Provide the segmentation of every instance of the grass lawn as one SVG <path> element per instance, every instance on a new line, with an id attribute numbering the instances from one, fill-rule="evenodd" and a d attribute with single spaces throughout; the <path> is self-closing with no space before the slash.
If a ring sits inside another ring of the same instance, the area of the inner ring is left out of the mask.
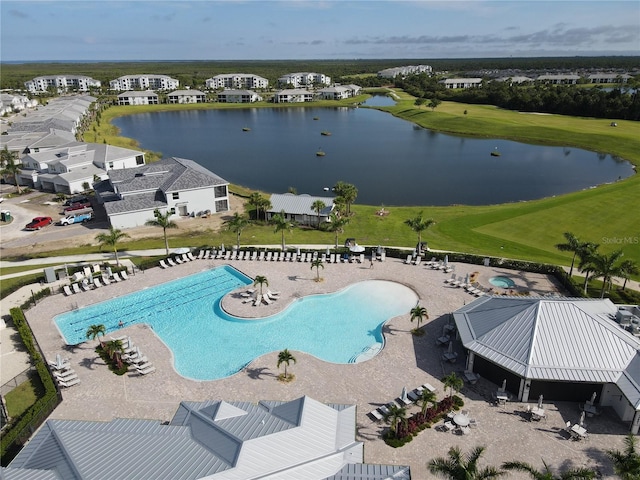
<path id="1" fill-rule="evenodd" d="M 636 175 L 623 181 L 561 196 L 532 201 L 489 206 L 407 207 L 384 207 L 391 212 L 386 217 L 375 216 L 378 206 L 353 205 L 354 216 L 339 240 L 353 236 L 362 244 L 413 247 L 418 237 L 403 222 L 423 211 L 426 218 L 433 218 L 437 223 L 423 234 L 423 240 L 428 241 L 431 248 L 568 265 L 572 255 L 556 250 L 555 245 L 564 241 L 563 232 L 571 231 L 581 240 L 599 243 L 602 253 L 622 248 L 626 259 L 635 260 L 640 266 L 640 177 Z M 393 107 L 376 107 L 429 129 L 459 135 L 508 139 L 528 143 L 571 146 L 612 154 L 640 166 L 640 122 L 617 121 L 618 127 L 610 127 L 611 120 L 550 115 L 525 114 L 490 106 L 444 102 L 434 110 L 413 105 L 414 97 L 395 89 L 400 99 Z M 182 104 L 132 107 L 112 107 L 103 113 L 101 124 L 96 130 L 97 140 L 138 149 L 135 141 L 119 137 L 117 129 L 109 123 L 116 116 L 153 111 L 184 109 Z M 235 235 L 231 232 L 206 232 L 196 235 L 188 235 L 177 230 L 170 232 L 171 247 L 235 244 Z M 285 235 L 287 244 L 334 244 L 334 234 L 312 230 L 296 229 Z M 243 231 L 241 239 L 242 244 L 280 244 L 280 234 L 274 234 L 271 226 L 255 225 Z M 158 237 L 123 243 L 122 249 L 163 248 L 162 235 Z M 243 105 L 223 104 L 209 104 L 201 106 L 190 105 L 186 108 L 247 108 Z M 99 250 L 86 248 L 62 251 L 67 254 Z M 336 106 L 335 102 L 314 102 L 312 106 Z M 241 187 L 232 187 L 233 191 L 246 196 L 249 192 Z M 85 135 L 85 141 L 93 141 L 93 132 L 91 128 Z M 275 105 L 262 102 L 250 106 L 271 107 Z M 366 96 L 348 100 L 347 104 L 363 100 Z"/>
<path id="2" fill-rule="evenodd" d="M 10 417 L 15 418 L 19 417 L 30 407 L 36 402 L 36 400 L 44 394 L 44 389 L 40 380 L 37 374 L 32 375 L 30 380 L 24 382 L 10 392 L 4 397 L 6 402 L 8 413 Z"/>

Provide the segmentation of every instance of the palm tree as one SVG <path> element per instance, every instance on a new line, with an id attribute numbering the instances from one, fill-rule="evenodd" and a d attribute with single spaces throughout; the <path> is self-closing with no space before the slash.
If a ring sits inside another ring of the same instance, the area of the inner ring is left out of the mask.
<path id="1" fill-rule="evenodd" d="M 14 180 L 16 184 L 16 190 L 19 195 L 22 191 L 19 184 L 18 175 L 20 172 L 21 168 L 18 163 L 18 157 L 17 153 L 9 150 L 6 143 L 2 151 L 0 151 L 0 175 L 5 176 L 13 176 Z"/>
<path id="2" fill-rule="evenodd" d="M 169 253 L 169 248 L 167 234 L 167 229 L 171 229 L 178 228 L 178 225 L 170 219 L 172 212 L 168 209 L 163 215 L 158 209 L 154 209 L 154 219 L 146 221 L 144 225 L 150 226 L 154 226 L 163 228 L 163 232 L 165 244 L 166 254 L 168 257 Z"/>
<path id="3" fill-rule="evenodd" d="M 429 389 L 423 388 L 420 396 L 417 402 L 421 405 L 421 411 L 422 415 L 425 415 L 427 409 L 429 404 L 436 406 L 437 404 L 437 397 L 435 393 Z"/>
<path id="4" fill-rule="evenodd" d="M 412 308 L 410 312 L 411 316 L 412 323 L 414 319 L 417 319 L 417 326 L 416 330 L 417 332 L 420 328 L 420 324 L 423 319 L 429 319 L 428 314 L 426 308 L 421 306 L 418 303 L 416 306 Z"/>
<path id="5" fill-rule="evenodd" d="M 464 386 L 464 381 L 457 376 L 455 372 L 452 372 L 442 380 L 445 387 L 450 389 L 449 396 L 452 396 L 454 391 L 457 392 Z"/>
<path id="6" fill-rule="evenodd" d="M 106 327 L 102 324 L 93 324 L 87 329 L 86 336 L 87 339 L 91 338 L 94 341 L 97 337 L 101 347 L 103 347 L 103 343 L 99 336 L 104 336 L 106 333 Z"/>
<path id="7" fill-rule="evenodd" d="M 117 265 L 119 265 L 119 261 L 118 254 L 117 245 L 120 240 L 124 238 L 128 238 L 129 235 L 111 226 L 108 233 L 103 233 L 96 235 L 96 239 L 99 243 L 100 246 L 106 245 L 113 248 Z"/>
<path id="8" fill-rule="evenodd" d="M 287 369 L 288 365 L 289 367 L 290 362 L 296 363 L 296 358 L 287 350 L 289 349 L 285 349 L 278 353 L 277 369 L 278 367 L 279 369 L 281 364 L 284 364 L 284 379 L 286 380 L 288 378 Z"/>
<path id="9" fill-rule="evenodd" d="M 384 416 L 385 421 L 390 424 L 390 430 L 397 439 L 399 435 L 399 430 L 398 428 L 399 424 L 406 422 L 406 418 L 407 408 L 399 406 L 395 404 L 391 404 L 388 408 L 388 412 Z"/>
<path id="10" fill-rule="evenodd" d="M 316 274 L 317 274 L 316 278 L 316 282 L 319 282 L 320 280 L 319 272 L 319 268 L 324 268 L 324 265 L 321 259 L 315 258 L 317 259 L 312 260 L 311 265 L 311 269 L 316 268 Z"/>
<path id="11" fill-rule="evenodd" d="M 284 209 L 278 214 L 273 215 L 270 221 L 271 224 L 274 225 L 274 233 L 281 232 L 281 240 L 282 250 L 284 251 L 286 247 L 285 242 L 285 231 L 291 231 L 294 226 L 294 223 L 286 219 Z"/>
<path id="12" fill-rule="evenodd" d="M 613 276 L 622 276 L 623 272 L 621 268 L 620 264 L 616 264 L 623 255 L 622 250 L 616 250 L 608 255 L 606 254 L 595 254 L 591 256 L 591 261 L 590 263 L 593 268 L 593 277 L 596 278 L 602 277 L 602 288 L 600 293 L 602 298 L 604 297 L 605 289 L 611 284 Z"/>
<path id="13" fill-rule="evenodd" d="M 341 197 L 345 204 L 346 211 L 346 215 L 349 216 L 351 212 L 350 211 L 350 207 L 352 203 L 354 203 L 357 197 L 358 191 L 355 185 L 349 184 L 342 181 L 338 181 L 333 188 L 334 191 L 338 197 Z"/>
<path id="14" fill-rule="evenodd" d="M 233 231 L 237 237 L 237 245 L 238 251 L 240 248 L 240 237 L 243 230 L 250 224 L 250 220 L 243 213 L 242 215 L 237 212 L 235 212 L 231 219 L 227 220 L 223 224 L 227 230 Z"/>
<path id="15" fill-rule="evenodd" d="M 566 232 L 563 234 L 567 242 L 555 245 L 556 248 L 561 251 L 567 251 L 573 253 L 571 265 L 569 275 L 571 278 L 576 258 L 579 254 L 582 248 L 583 249 L 586 242 L 581 242 L 575 235 L 570 232 Z"/>
<path id="16" fill-rule="evenodd" d="M 476 480 L 497 478 L 505 473 L 493 467 L 487 467 L 479 470 L 478 461 L 484 451 L 485 447 L 475 447 L 470 453 L 463 455 L 459 447 L 451 447 L 448 452 L 448 458 L 436 458 L 429 461 L 427 465 L 429 470 L 432 474 L 453 480 Z"/>
<path id="17" fill-rule="evenodd" d="M 335 248 L 338 248 L 338 235 L 344 232 L 344 228 L 349 222 L 349 218 L 345 217 L 338 216 L 335 212 L 331 212 L 329 216 L 329 225 L 328 230 L 335 233 Z"/>
<path id="18" fill-rule="evenodd" d="M 636 436 L 629 433 L 625 439 L 625 444 L 626 448 L 623 452 L 615 450 L 610 450 L 606 452 L 613 462 L 614 466 L 614 472 L 623 480 L 636 480 L 640 478 L 640 453 L 636 449 Z"/>
<path id="19" fill-rule="evenodd" d="M 624 291 L 626 288 L 626 284 L 632 275 L 636 275 L 640 273 L 640 270 L 636 262 L 628 259 L 623 261 L 620 266 L 621 272 L 621 276 L 624 280 L 622 290 Z"/>
<path id="20" fill-rule="evenodd" d="M 421 245 L 422 241 L 421 233 L 435 223 L 435 221 L 431 219 L 423 219 L 423 212 L 420 212 L 416 217 L 405 220 L 405 224 L 418 234 L 418 245 Z"/>
<path id="21" fill-rule="evenodd" d="M 256 214 L 256 220 L 260 220 L 260 211 L 262 210 L 266 212 L 266 209 L 270 208 L 271 202 L 267 198 L 263 197 L 261 193 L 257 192 L 253 192 L 249 197 L 246 203 L 247 205 L 255 208 Z"/>
<path id="22" fill-rule="evenodd" d="M 597 475 L 595 471 L 585 468 L 578 468 L 564 471 L 558 476 L 554 475 L 548 465 L 543 460 L 544 470 L 538 470 L 524 462 L 515 461 L 503 463 L 502 467 L 507 470 L 515 470 L 528 473 L 534 480 L 587 480 L 595 478 Z"/>
<path id="23" fill-rule="evenodd" d="M 599 245 L 594 243 L 589 242 L 585 242 L 579 250 L 578 253 L 579 262 L 578 265 L 578 270 L 585 274 L 585 278 L 583 287 L 585 295 L 587 292 L 587 288 L 591 273 L 595 270 L 595 266 L 592 261 L 594 256 L 597 252 Z"/>
<path id="24" fill-rule="evenodd" d="M 121 355 L 123 351 L 123 344 L 121 340 L 111 340 L 104 345 L 105 351 L 109 356 L 116 364 L 118 369 L 122 368 L 123 364 Z"/>
<path id="25" fill-rule="evenodd" d="M 264 214 L 265 220 L 266 218 L 266 210 L 271 209 L 272 205 L 269 199 L 262 197 L 260 201 L 257 206 L 257 215 L 261 209 Z"/>
<path id="26" fill-rule="evenodd" d="M 257 275 L 254 280 L 254 286 L 259 286 L 260 288 L 260 295 L 262 298 L 263 290 L 263 285 L 268 287 L 269 285 L 268 281 L 266 277 L 261 275 Z"/>
<path id="27" fill-rule="evenodd" d="M 322 210 L 326 208 L 326 204 L 321 200 L 316 200 L 312 203 L 311 208 L 316 212 L 317 216 L 317 228 L 320 228 L 320 214 Z"/>

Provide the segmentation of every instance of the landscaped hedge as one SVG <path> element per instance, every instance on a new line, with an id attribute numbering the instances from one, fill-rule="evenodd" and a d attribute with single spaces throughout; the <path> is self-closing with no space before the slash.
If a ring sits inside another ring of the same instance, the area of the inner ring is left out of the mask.
<path id="1" fill-rule="evenodd" d="M 384 441 L 390 446 L 396 448 L 401 446 L 409 442 L 419 433 L 423 430 L 430 427 L 445 417 L 452 410 L 459 410 L 464 404 L 463 400 L 456 395 L 446 397 L 435 405 L 426 409 L 423 416 L 421 411 L 414 414 L 405 421 L 398 424 L 397 428 L 397 432 L 387 431 L 383 436 Z"/>
<path id="2" fill-rule="evenodd" d="M 15 307 L 10 310 L 13 322 L 24 344 L 40 377 L 45 392 L 20 418 L 12 419 L 11 423 L 4 432 L 0 442 L 0 457 L 4 467 L 16 455 L 23 444 L 61 401 L 60 396 L 42 356 L 34 341 L 32 332 L 24 316 L 22 309 Z"/>

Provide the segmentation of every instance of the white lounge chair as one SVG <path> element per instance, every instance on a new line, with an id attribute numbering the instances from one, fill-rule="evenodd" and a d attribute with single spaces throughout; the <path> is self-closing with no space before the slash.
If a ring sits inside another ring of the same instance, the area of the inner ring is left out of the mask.
<path id="1" fill-rule="evenodd" d="M 169 268 L 169 267 L 165 262 L 163 258 L 161 261 L 160 259 L 159 266 L 164 269 Z"/>
<path id="2" fill-rule="evenodd" d="M 121 278 L 124 280 L 128 280 L 129 278 L 127 273 L 126 270 L 124 270 L 120 272 Z"/>
<path id="3" fill-rule="evenodd" d="M 89 284 L 87 280 L 84 280 L 80 285 L 83 291 L 87 291 L 91 290 L 91 284 Z"/>
<path id="4" fill-rule="evenodd" d="M 69 285 L 64 285 L 63 288 L 64 293 L 66 296 L 70 296 L 74 294 L 74 293 L 71 289 Z"/>
<path id="5" fill-rule="evenodd" d="M 166 259 L 166 264 L 171 267 L 177 265 L 173 260 L 172 258 L 168 257 Z"/>
<path id="6" fill-rule="evenodd" d="M 409 256 L 408 254 L 404 263 L 406 264 L 410 264 L 412 261 L 412 255 L 410 254 Z"/>
<path id="7" fill-rule="evenodd" d="M 189 253 L 182 254 L 182 257 L 181 257 L 184 263 L 190 262 L 193 259 L 192 256 L 188 256 L 190 255 L 190 251 Z"/>
<path id="8" fill-rule="evenodd" d="M 376 409 L 368 413 L 377 421 L 382 421 L 383 419 L 383 415 Z"/>
<path id="9" fill-rule="evenodd" d="M 94 264 L 92 268 L 93 268 L 93 274 L 102 272 L 99 264 Z"/>
<path id="10" fill-rule="evenodd" d="M 107 276 L 105 275 L 104 274 L 101 278 L 102 282 L 106 285 L 109 285 L 111 282 Z"/>
<path id="11" fill-rule="evenodd" d="M 59 382 L 71 382 L 71 381 L 79 378 L 76 372 L 74 371 L 70 371 L 63 375 L 57 374 L 57 372 L 54 372 L 55 379 Z"/>
<path id="12" fill-rule="evenodd" d="M 203 259 L 205 255 L 205 251 L 201 249 L 198 254 L 197 259 Z"/>
<path id="13" fill-rule="evenodd" d="M 265 255 L 265 251 L 260 251 L 258 257 L 258 261 L 264 261 Z"/>
<path id="14" fill-rule="evenodd" d="M 174 257 L 174 261 L 176 264 L 180 264 L 184 263 L 184 262 L 181 257 L 177 256 Z"/>
<path id="15" fill-rule="evenodd" d="M 72 289 L 74 293 L 81 293 L 81 291 L 80 287 L 78 283 L 73 283 L 72 285 Z"/>
<path id="16" fill-rule="evenodd" d="M 456 280 L 456 276 L 454 273 L 451 277 L 444 280 L 444 283 L 448 283 L 446 284 L 452 283 Z"/>
<path id="17" fill-rule="evenodd" d="M 255 249 L 251 254 L 251 260 L 254 261 L 257 259 L 258 252 Z"/>
<path id="18" fill-rule="evenodd" d="M 273 303 L 272 302 L 270 299 L 268 294 L 263 294 L 262 298 L 265 303 L 269 305 Z"/>
<path id="19" fill-rule="evenodd" d="M 226 261 L 230 260 L 232 251 L 226 251 L 224 255 L 224 260 Z"/>
<path id="20" fill-rule="evenodd" d="M 76 378 L 69 381 L 59 381 L 57 382 L 59 386 L 67 388 L 75 385 L 81 382 L 79 378 Z"/>
<path id="21" fill-rule="evenodd" d="M 112 279 L 118 282 L 122 281 L 122 280 L 118 272 L 114 272 L 112 275 Z"/>
<path id="22" fill-rule="evenodd" d="M 413 264 L 415 265 L 419 265 L 421 263 L 422 257 L 418 255 L 414 261 Z"/>

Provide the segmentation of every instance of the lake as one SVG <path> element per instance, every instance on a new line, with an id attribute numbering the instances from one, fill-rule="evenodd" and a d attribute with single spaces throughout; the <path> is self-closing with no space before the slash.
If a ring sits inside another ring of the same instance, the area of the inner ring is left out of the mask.
<path id="1" fill-rule="evenodd" d="M 226 110 L 182 111 L 137 114 L 118 118 L 112 122 L 121 130 L 121 135 L 136 139 L 143 148 L 193 160 L 232 183 L 271 193 L 285 193 L 291 186 L 300 194 L 327 195 L 324 189 L 341 180 L 355 185 L 358 189 L 357 203 L 390 206 L 467 204 L 480 205 L 528 200 L 563 194 L 626 178 L 634 173 L 631 163 L 606 155 L 575 148 L 530 145 L 504 140 L 467 138 L 436 133 L 377 110 L 366 108 L 330 108 L 297 107 L 293 108 L 253 108 Z M 391 102 L 388 98 L 373 97 L 372 104 Z M 501 156 L 491 156 L 496 150 Z M 316 156 L 320 150 L 325 156 Z"/>

